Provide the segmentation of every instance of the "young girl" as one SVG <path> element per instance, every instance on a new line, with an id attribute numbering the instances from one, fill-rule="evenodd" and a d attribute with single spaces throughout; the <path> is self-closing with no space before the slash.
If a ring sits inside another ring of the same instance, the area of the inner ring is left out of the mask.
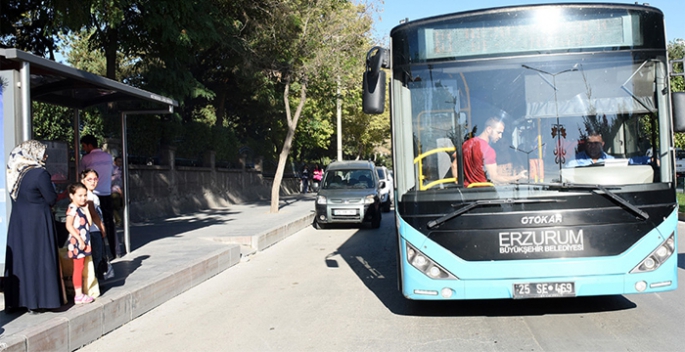
<path id="1" fill-rule="evenodd" d="M 85 257 L 91 255 L 90 234 L 89 229 L 92 222 L 91 216 L 87 208 L 87 188 L 81 183 L 75 183 L 68 186 L 68 191 L 71 202 L 67 210 L 66 227 L 70 235 L 68 243 L 68 256 L 73 259 L 73 273 L 72 277 L 75 294 L 74 300 L 75 304 L 80 304 L 91 303 L 94 299 L 91 297 L 83 294 L 82 289 L 83 277 L 82 279 Z"/>
<path id="2" fill-rule="evenodd" d="M 81 182 L 87 187 L 87 204 L 84 210 L 88 210 L 92 221 L 89 229 L 91 241 L 92 255 L 92 261 L 98 278 L 101 278 L 107 270 L 107 258 L 103 258 L 104 250 L 104 242 L 106 239 L 106 234 L 104 224 L 102 220 L 99 197 L 93 193 L 98 184 L 99 178 L 98 173 L 92 169 L 87 169 L 81 172 Z M 104 265 L 101 263 L 104 259 Z"/>

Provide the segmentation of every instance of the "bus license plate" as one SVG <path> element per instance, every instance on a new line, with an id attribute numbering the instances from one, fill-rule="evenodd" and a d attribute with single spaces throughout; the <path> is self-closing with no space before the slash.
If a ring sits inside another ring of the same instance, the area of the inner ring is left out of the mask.
<path id="1" fill-rule="evenodd" d="M 543 282 L 541 283 L 526 283 L 514 284 L 514 293 L 513 298 L 538 298 L 561 297 L 576 297 L 574 282 Z"/>
<path id="2" fill-rule="evenodd" d="M 355 209 L 334 209 L 333 212 L 334 215 L 357 215 L 357 210 Z"/>

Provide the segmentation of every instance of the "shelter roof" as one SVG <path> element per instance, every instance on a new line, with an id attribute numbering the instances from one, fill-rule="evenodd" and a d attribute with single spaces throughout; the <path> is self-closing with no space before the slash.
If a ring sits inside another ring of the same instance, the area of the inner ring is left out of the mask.
<path id="1" fill-rule="evenodd" d="M 178 104 L 175 100 L 121 83 L 113 80 L 65 65 L 16 49 L 0 49 L 0 70 L 11 69 L 20 70 L 25 62 L 30 64 L 31 98 L 33 100 L 66 107 L 81 109 L 101 104 L 115 102 L 128 102 L 127 109 L 142 105 L 157 108 L 169 108 L 170 113 Z"/>

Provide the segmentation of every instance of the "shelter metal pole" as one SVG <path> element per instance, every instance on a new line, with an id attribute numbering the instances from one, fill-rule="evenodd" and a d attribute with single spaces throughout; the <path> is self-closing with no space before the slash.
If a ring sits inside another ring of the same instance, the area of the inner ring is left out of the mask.
<path id="1" fill-rule="evenodd" d="M 79 129 L 80 123 L 80 109 L 74 109 L 74 121 L 73 119 L 74 137 L 73 146 L 74 150 L 75 170 L 74 168 L 75 182 L 80 180 L 79 170 L 80 164 L 80 133 Z"/>
<path id="2" fill-rule="evenodd" d="M 130 115 L 157 114 L 168 114 L 173 113 L 173 106 L 170 105 L 168 110 L 150 110 L 128 111 L 121 111 L 122 159 L 122 172 L 123 190 L 124 194 L 123 201 L 124 206 L 123 213 L 124 241 L 126 254 L 129 254 L 131 250 L 130 241 L 129 202 L 129 182 L 128 178 L 129 174 L 128 167 L 127 124 L 127 116 Z"/>
<path id="3" fill-rule="evenodd" d="M 20 73 L 21 88 L 22 128 L 22 142 L 32 139 L 31 102 L 31 96 L 30 91 L 31 87 L 30 74 L 30 62 L 22 62 Z"/>
<path id="4" fill-rule="evenodd" d="M 124 236 L 125 250 L 126 254 L 130 253 L 130 241 L 129 218 L 129 207 L 128 170 L 128 162 L 127 139 L 126 130 L 127 132 L 127 113 L 123 111 L 121 116 L 122 154 L 122 171 L 123 195 L 123 214 Z"/>

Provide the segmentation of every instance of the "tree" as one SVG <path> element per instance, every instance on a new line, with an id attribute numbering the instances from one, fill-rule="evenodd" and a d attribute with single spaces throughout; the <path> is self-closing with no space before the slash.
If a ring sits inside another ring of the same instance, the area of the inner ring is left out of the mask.
<path id="1" fill-rule="evenodd" d="M 360 71 L 357 77 L 359 77 L 357 84 L 354 88 L 348 89 L 344 105 L 345 109 L 345 113 L 343 119 L 345 129 L 343 144 L 345 147 L 344 154 L 353 159 L 369 159 L 373 157 L 375 148 L 382 146 L 390 136 L 390 122 L 388 108 L 383 114 L 373 115 L 363 114 L 361 104 L 362 86 L 361 79 L 364 66 L 360 63 Z"/>
<path id="2" fill-rule="evenodd" d="M 17 1 L 8 0 L 0 2 L 0 47 L 12 47 L 54 60 L 57 47 L 59 34 L 79 29 L 88 22 L 90 1 L 86 0 L 29 0 Z"/>
<path id="3" fill-rule="evenodd" d="M 278 213 L 279 193 L 285 168 L 292 146 L 299 120 L 307 100 L 307 91 L 311 81 L 329 79 L 340 76 L 344 63 L 339 59 L 363 54 L 361 46 L 364 42 L 359 40 L 370 31 L 370 20 L 363 6 L 357 6 L 346 0 L 297 0 L 289 2 L 283 2 L 271 8 L 273 14 L 272 21 L 266 26 L 264 33 L 256 42 L 261 48 L 260 52 L 266 54 L 262 59 L 273 58 L 262 62 L 265 74 L 272 79 L 276 87 L 281 87 L 286 124 L 286 134 L 280 151 L 271 194 L 271 213 Z M 299 93 L 291 93 L 292 89 Z"/>

